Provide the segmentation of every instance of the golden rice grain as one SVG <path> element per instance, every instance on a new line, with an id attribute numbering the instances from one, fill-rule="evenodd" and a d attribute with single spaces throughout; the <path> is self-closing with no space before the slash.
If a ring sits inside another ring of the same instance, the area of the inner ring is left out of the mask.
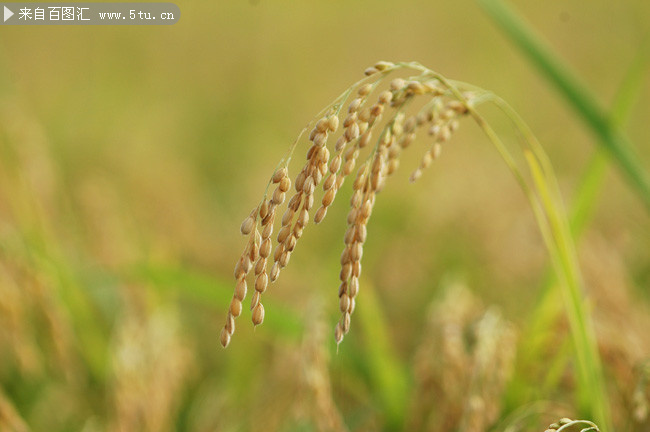
<path id="1" fill-rule="evenodd" d="M 243 235 L 247 235 L 250 234 L 252 230 L 255 225 L 255 219 L 252 215 L 248 217 L 242 222 L 240 230 Z"/>
<path id="2" fill-rule="evenodd" d="M 368 67 L 364 72 L 365 75 L 368 76 L 375 74 L 378 72 L 379 72 L 379 70 L 373 67 Z"/>
<path id="3" fill-rule="evenodd" d="M 255 307 L 252 314 L 252 321 L 255 326 L 262 324 L 262 323 L 264 319 L 264 314 L 265 312 L 262 303 L 258 303 Z"/>
<path id="4" fill-rule="evenodd" d="M 224 348 L 228 346 L 230 342 L 231 336 L 231 334 L 225 329 L 227 328 L 223 328 L 221 332 L 220 338 L 220 342 L 221 344 Z"/>

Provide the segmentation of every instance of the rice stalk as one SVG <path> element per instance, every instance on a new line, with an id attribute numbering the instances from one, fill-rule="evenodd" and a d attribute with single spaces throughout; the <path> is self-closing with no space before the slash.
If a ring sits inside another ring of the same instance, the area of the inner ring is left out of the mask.
<path id="1" fill-rule="evenodd" d="M 559 320 L 561 313 L 556 306 L 561 299 L 556 280 L 552 271 L 547 271 L 542 284 L 543 288 L 542 297 L 533 315 L 532 323 L 526 333 L 528 337 L 523 338 L 524 344 L 519 348 L 520 358 L 526 357 L 525 363 L 538 362 L 541 350 L 557 344 L 555 333 L 549 332 L 547 337 L 540 337 L 544 329 L 548 328 Z M 593 214 L 604 178 L 608 172 L 609 162 L 605 149 L 596 149 L 582 174 L 580 183 L 576 190 L 574 201 L 571 207 L 569 224 L 575 242 L 579 240 Z M 644 73 L 650 59 L 642 46 L 629 68 L 623 81 L 620 85 L 610 111 L 610 119 L 616 127 L 623 127 L 629 115 L 631 109 L 637 100 L 645 77 Z M 547 387 L 551 388 L 558 383 L 552 379 L 547 379 Z M 534 346 L 530 345 L 533 340 Z"/>
<path id="2" fill-rule="evenodd" d="M 270 282 L 277 280 L 280 270 L 286 266 L 309 219 L 316 188 L 327 173 L 323 205 L 317 213 L 319 222 L 324 218 L 327 207 L 334 201 L 336 192 L 354 169 L 373 132 L 379 131 L 379 137 L 356 172 L 348 217 L 348 229 L 344 237 L 345 247 L 341 256 L 340 284 L 338 294 L 341 317 L 335 328 L 335 340 L 338 345 L 349 330 L 358 295 L 363 245 L 367 237 L 367 226 L 377 197 L 390 173 L 389 160 L 397 161 L 402 149 L 401 143 L 411 143 L 415 137 L 403 140 L 401 135 L 415 133 L 412 120 L 406 128 L 402 123 L 408 106 L 421 102 L 423 119 L 432 123 L 430 129 L 433 141 L 410 180 L 416 180 L 440 153 L 443 144 L 448 141 L 463 117 L 472 117 L 499 152 L 528 199 L 561 286 L 577 359 L 577 372 L 582 406 L 588 406 L 596 419 L 604 424 L 609 424 L 609 416 L 600 363 L 590 317 L 585 302 L 575 248 L 556 179 L 550 161 L 526 124 L 508 104 L 496 95 L 471 85 L 451 80 L 415 62 L 405 63 L 380 62 L 365 71 L 366 77 L 354 84 L 324 110 L 302 132 L 311 129 L 306 163 L 295 179 L 295 193 L 289 202 L 277 240 Z M 260 265 L 251 306 L 254 325 L 262 324 L 264 311 L 260 298 L 269 283 L 264 272 L 265 258 L 259 255 L 261 238 L 269 239 L 274 212 L 284 201 L 282 182 L 288 175 L 288 163 L 300 140 L 300 135 L 268 182 L 277 185 L 272 198 L 267 202 L 267 193 L 242 224 L 241 232 L 248 237 L 248 243 L 235 268 L 236 287 L 221 338 L 223 347 L 228 346 L 235 329 L 235 319 L 241 312 L 241 304 L 246 294 L 246 279 L 256 259 Z M 483 103 L 493 103 L 510 119 L 523 138 L 519 143 L 527 165 L 528 178 L 504 143 L 476 109 Z M 338 118 L 345 107 L 343 129 L 336 143 L 334 160 L 330 164 L 327 140 L 337 132 Z M 380 86 L 385 77 L 398 70 L 414 70 L 418 75 L 392 81 L 388 89 L 382 90 Z M 401 149 L 391 151 L 399 142 Z M 583 399 L 589 394 L 590 402 Z"/>

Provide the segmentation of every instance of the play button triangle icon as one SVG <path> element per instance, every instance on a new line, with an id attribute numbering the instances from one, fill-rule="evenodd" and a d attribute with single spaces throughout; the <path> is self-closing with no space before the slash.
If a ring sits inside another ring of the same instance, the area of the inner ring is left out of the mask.
<path id="1" fill-rule="evenodd" d="M 4 7 L 4 22 L 6 22 L 10 17 L 14 15 L 14 13 L 5 6 Z"/>
<path id="2" fill-rule="evenodd" d="M 5 6 L 4 7 L 4 22 L 5 22 L 11 17 L 14 15 L 14 12 L 13 12 Z"/>

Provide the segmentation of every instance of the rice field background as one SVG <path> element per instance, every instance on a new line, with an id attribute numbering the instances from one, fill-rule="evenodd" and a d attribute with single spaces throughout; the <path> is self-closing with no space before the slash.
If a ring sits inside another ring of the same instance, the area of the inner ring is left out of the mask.
<path id="1" fill-rule="evenodd" d="M 583 301 L 593 320 L 608 411 L 601 431 L 650 431 L 650 313 L 650 219 L 646 195 L 630 181 L 629 171 L 601 150 L 602 139 L 574 102 L 518 44 L 483 2 L 337 1 L 277 3 L 263 0 L 252 2 L 178 2 L 182 19 L 172 27 L 2 27 L 0 47 L 0 431 L 510 431 L 542 431 L 562 417 L 600 420 L 593 398 L 580 382 L 565 300 L 559 294 L 545 249 L 527 200 L 494 148 L 474 124 L 465 121 L 439 161 L 413 186 L 407 178 L 420 161 L 421 151 L 408 152 L 375 205 L 364 250 L 362 285 L 351 331 L 337 349 L 333 332 L 339 317 L 337 291 L 348 198 L 335 201 L 323 223 L 307 229 L 281 278 L 265 292 L 265 322 L 254 330 L 246 307 L 228 349 L 221 348 L 219 337 L 234 287 L 233 269 L 246 243 L 238 228 L 260 197 L 280 158 L 306 123 L 378 60 L 418 61 L 450 77 L 490 89 L 508 101 L 530 126 L 553 164 L 572 225 L 586 295 Z M 522 1 L 510 4 L 562 62 L 557 68 L 574 76 L 623 135 L 645 177 L 650 171 L 650 108 L 650 4 L 640 0 L 620 2 Z M 506 118 L 486 109 L 485 115 L 506 142 L 518 139 Z M 309 147 L 304 142 L 296 153 L 300 159 Z"/>

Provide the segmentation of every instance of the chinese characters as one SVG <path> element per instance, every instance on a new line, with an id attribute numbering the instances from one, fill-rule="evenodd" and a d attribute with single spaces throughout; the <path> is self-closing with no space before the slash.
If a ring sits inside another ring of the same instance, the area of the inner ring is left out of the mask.
<path id="1" fill-rule="evenodd" d="M 25 7 L 20 9 L 19 20 L 23 20 L 27 21 L 34 20 L 45 21 L 47 15 L 49 21 L 89 21 L 90 19 L 85 15 L 89 9 L 88 7 L 62 6 L 49 6 L 46 14 L 46 10 L 42 7 L 31 8 Z"/>

